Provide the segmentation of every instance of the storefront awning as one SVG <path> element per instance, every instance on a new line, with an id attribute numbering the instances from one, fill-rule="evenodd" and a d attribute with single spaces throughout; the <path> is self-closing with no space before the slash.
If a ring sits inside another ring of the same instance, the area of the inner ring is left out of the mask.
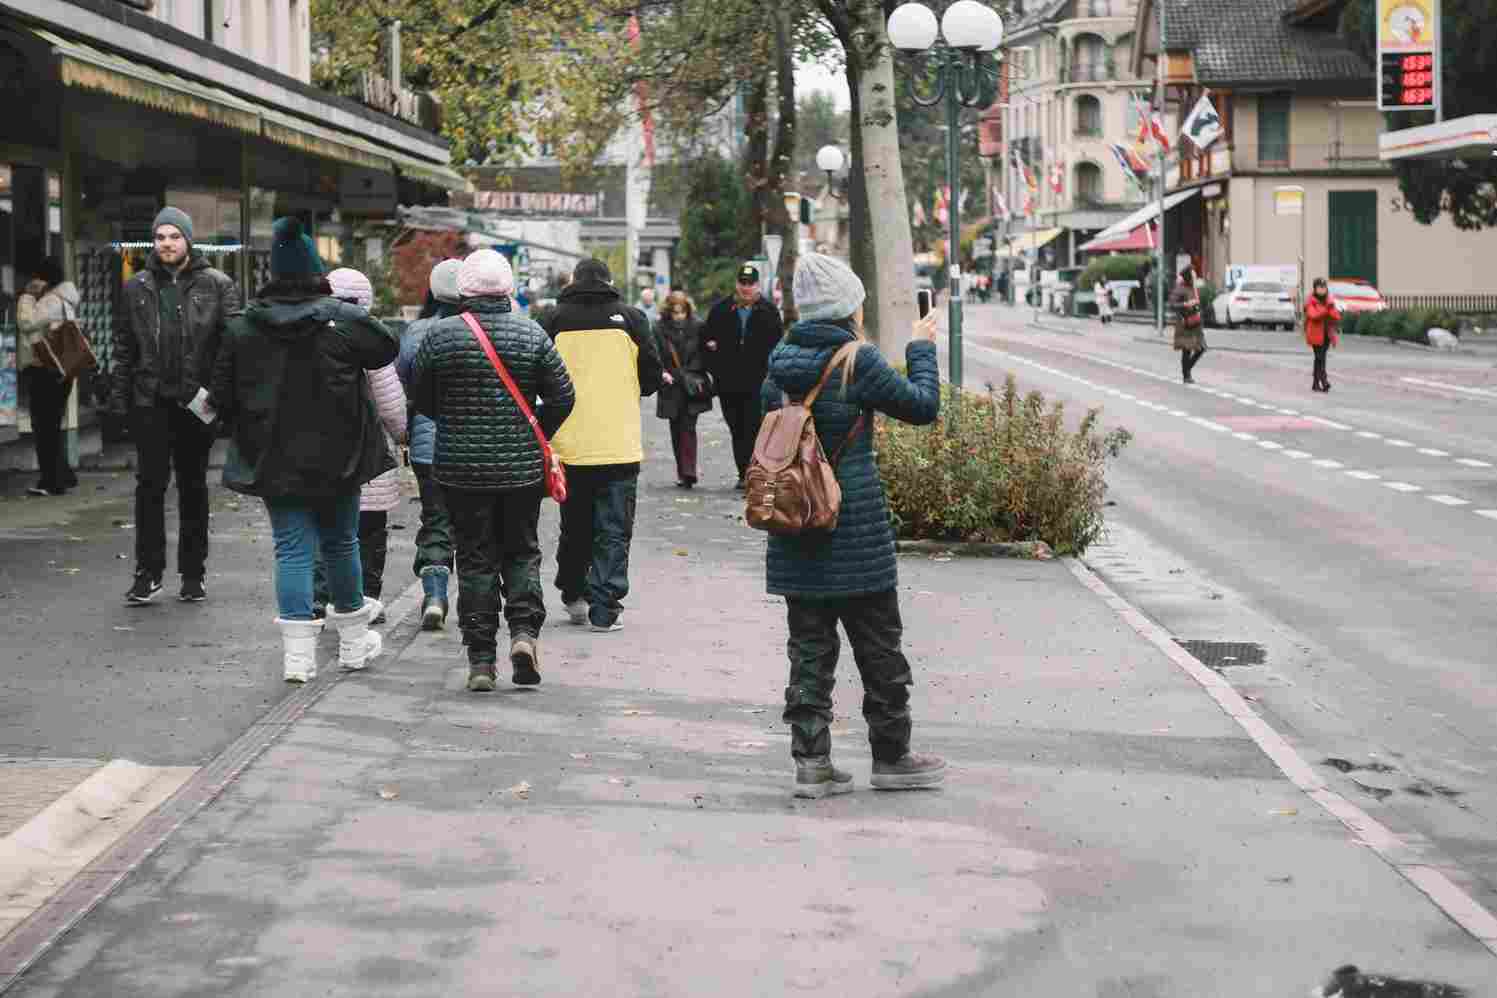
<path id="1" fill-rule="evenodd" d="M 260 115 L 257 106 L 225 91 L 138 63 L 79 42 L 67 40 L 40 29 L 33 29 L 36 35 L 50 44 L 58 57 L 62 81 L 67 86 L 96 91 L 172 113 L 181 114 L 253 134 L 260 133 Z"/>
<path id="2" fill-rule="evenodd" d="M 1060 228 L 1052 228 L 1025 233 L 1014 237 L 1008 249 L 1007 256 L 1011 258 L 1028 252 L 1037 250 L 1052 241 L 1061 234 L 1064 230 Z"/>
<path id="3" fill-rule="evenodd" d="M 1155 200 L 1139 210 L 1105 229 L 1094 237 L 1094 242 L 1127 234 L 1140 226 L 1157 218 L 1160 213 L 1159 201 Z M 1166 195 L 1164 199 L 1164 207 L 1166 211 L 1199 193 L 1199 188 L 1193 188 Z"/>
<path id="4" fill-rule="evenodd" d="M 1134 252 L 1151 250 L 1155 248 L 1154 223 L 1145 223 L 1130 232 L 1104 239 L 1100 237 L 1094 239 L 1077 248 L 1079 253 Z"/>

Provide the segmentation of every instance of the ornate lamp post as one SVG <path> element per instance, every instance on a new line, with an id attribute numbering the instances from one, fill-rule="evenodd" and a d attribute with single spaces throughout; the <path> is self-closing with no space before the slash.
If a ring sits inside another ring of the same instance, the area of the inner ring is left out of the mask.
<path id="1" fill-rule="evenodd" d="M 922 3 L 908 2 L 895 9 L 887 24 L 888 35 L 895 48 L 911 56 L 928 52 L 935 65 L 935 93 L 922 97 L 912 80 L 911 97 L 918 106 L 932 107 L 944 100 L 946 105 L 947 135 L 946 171 L 949 190 L 949 245 L 947 258 L 949 294 L 949 376 L 952 386 L 962 387 L 962 306 L 960 269 L 959 180 L 959 145 L 958 116 L 960 107 L 975 108 L 988 106 L 985 83 L 991 83 L 993 98 L 997 93 L 997 73 L 981 65 L 980 54 L 997 50 L 1003 39 L 1003 23 L 996 11 L 975 0 L 957 0 L 946 9 L 938 25 L 935 13 Z"/>
<path id="2" fill-rule="evenodd" d="M 844 156 L 840 148 L 835 145 L 828 144 L 821 147 L 816 154 L 816 165 L 826 173 L 829 192 L 833 198 L 842 199 L 836 190 L 835 175 L 844 166 Z"/>

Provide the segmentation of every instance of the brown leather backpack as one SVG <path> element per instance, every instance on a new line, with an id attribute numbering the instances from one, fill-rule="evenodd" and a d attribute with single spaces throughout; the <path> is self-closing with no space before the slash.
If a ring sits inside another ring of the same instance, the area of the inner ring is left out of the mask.
<path id="1" fill-rule="evenodd" d="M 782 407 L 766 415 L 756 439 L 753 454 L 746 473 L 746 519 L 748 526 L 783 536 L 834 530 L 837 524 L 842 495 L 835 473 L 836 463 L 847 443 L 858 435 L 865 419 L 861 413 L 829 462 L 821 445 L 812 413 L 812 405 L 821 392 L 834 368 L 862 344 L 855 341 L 840 348 L 827 364 L 814 388 L 800 401 L 787 401 Z"/>

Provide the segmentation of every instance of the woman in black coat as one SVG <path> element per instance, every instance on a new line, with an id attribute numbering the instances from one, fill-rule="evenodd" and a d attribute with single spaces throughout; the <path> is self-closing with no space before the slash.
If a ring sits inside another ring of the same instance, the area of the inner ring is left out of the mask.
<path id="1" fill-rule="evenodd" d="M 664 365 L 663 384 L 657 396 L 657 417 L 669 421 L 671 441 L 676 463 L 678 487 L 691 489 L 697 481 L 697 417 L 712 408 L 711 381 L 701 354 L 698 332 L 699 328 L 689 301 L 683 292 L 672 292 L 666 299 L 655 331 L 658 339 L 658 351 Z"/>

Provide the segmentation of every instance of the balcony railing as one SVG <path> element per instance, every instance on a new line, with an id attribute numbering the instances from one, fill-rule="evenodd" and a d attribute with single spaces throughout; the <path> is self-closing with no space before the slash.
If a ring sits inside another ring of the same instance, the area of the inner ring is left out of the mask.
<path id="1" fill-rule="evenodd" d="M 1101 138 L 1104 133 L 1100 124 L 1078 123 L 1075 127 L 1074 132 L 1074 136 L 1078 138 Z"/>
<path id="2" fill-rule="evenodd" d="M 1071 64 L 1067 82 L 1081 83 L 1088 82 L 1104 82 L 1114 78 L 1114 65 L 1110 62 L 1080 62 Z"/>

